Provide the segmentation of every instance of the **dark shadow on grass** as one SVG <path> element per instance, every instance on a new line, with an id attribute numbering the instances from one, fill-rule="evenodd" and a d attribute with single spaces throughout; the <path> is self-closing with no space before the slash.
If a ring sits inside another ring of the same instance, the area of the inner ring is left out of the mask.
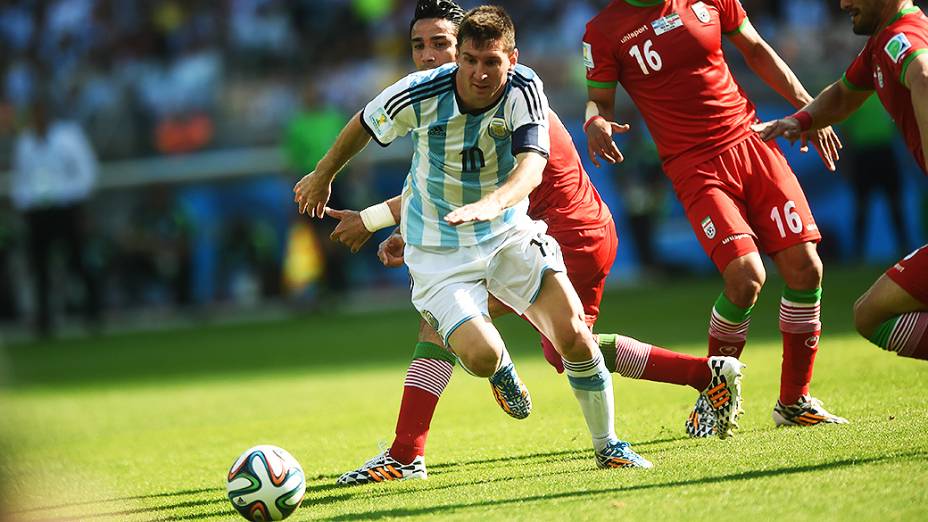
<path id="1" fill-rule="evenodd" d="M 645 484 L 621 487 L 571 491 L 526 497 L 507 499 L 478 501 L 410 509 L 399 508 L 376 511 L 361 511 L 339 515 L 331 520 L 345 520 L 374 519 L 422 515 L 439 516 L 443 513 L 457 510 L 493 506 L 503 506 L 511 504 L 523 504 L 529 502 L 565 499 L 597 495 L 633 492 L 637 491 L 740 481 L 784 475 L 806 473 L 867 464 L 875 464 L 902 459 L 928 459 L 928 454 L 922 453 L 905 454 L 859 459 L 849 459 L 813 465 L 787 467 L 767 470 L 761 470 L 689 480 L 676 481 L 653 484 Z M 510 477 L 493 481 L 498 482 L 517 479 L 520 477 Z M 450 484 L 446 487 L 457 487 L 463 484 Z"/>
<path id="2" fill-rule="evenodd" d="M 221 491 L 221 488 L 202 488 L 198 489 L 191 489 L 172 492 L 157 493 L 145 495 L 128 496 L 69 503 L 32 508 L 11 512 L 15 515 L 43 511 L 48 511 L 67 508 L 97 504 L 101 504 L 145 499 L 184 496 L 210 492 L 215 491 Z"/>
<path id="3" fill-rule="evenodd" d="M 147 513 L 155 513 L 183 508 L 191 508 L 223 503 L 229 503 L 225 497 L 220 497 L 215 499 L 186 501 L 167 505 L 138 508 L 98 513 L 82 514 L 78 516 L 68 516 L 48 518 L 41 519 L 41 522 L 72 522 L 76 520 L 88 520 L 104 518 L 116 518 Z M 227 512 L 231 513 L 234 511 L 229 506 L 229 510 L 211 514 L 209 516 L 218 516 Z M 171 516 L 163 520 L 174 520 L 178 518 Z M 198 515 L 205 518 L 207 515 Z"/>

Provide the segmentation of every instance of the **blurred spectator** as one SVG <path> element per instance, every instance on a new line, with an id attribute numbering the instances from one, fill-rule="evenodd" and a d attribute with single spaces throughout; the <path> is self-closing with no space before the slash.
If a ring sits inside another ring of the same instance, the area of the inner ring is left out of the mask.
<path id="1" fill-rule="evenodd" d="M 120 288 L 126 293 L 130 304 L 162 304 L 187 305 L 191 303 L 191 228 L 190 218 L 184 208 L 178 203 L 172 190 L 167 185 L 156 185 L 147 190 L 121 233 L 118 258 L 115 264 L 119 271 Z"/>
<path id="2" fill-rule="evenodd" d="M 897 258 L 909 252 L 910 242 L 903 217 L 902 184 L 899 165 L 893 147 L 893 142 L 896 135 L 895 126 L 884 110 L 876 96 L 871 96 L 858 111 L 847 120 L 842 126 L 849 142 L 844 150 L 849 157 L 841 162 L 846 166 L 854 194 L 855 205 L 854 224 L 854 254 L 858 260 L 864 259 L 867 233 L 867 224 L 872 213 L 873 196 L 880 192 L 884 194 L 891 217 L 896 246 Z"/>
<path id="3" fill-rule="evenodd" d="M 330 105 L 320 102 L 318 90 L 314 84 L 307 83 L 304 92 L 302 109 L 290 121 L 287 125 L 283 141 L 289 169 L 295 180 L 312 171 L 331 145 L 349 117 Z M 323 259 L 322 268 L 322 283 L 327 294 L 336 294 L 345 290 L 348 284 L 346 269 L 346 250 L 328 239 L 335 226 L 331 219 L 317 220 L 302 216 L 309 221 L 312 228 L 308 235 L 317 239 L 304 243 L 314 248 L 321 248 L 321 252 L 310 257 L 318 258 L 320 254 Z M 328 203 L 334 208 L 345 208 L 337 197 Z M 298 220 L 289 235 L 296 234 L 301 225 Z"/>
<path id="4" fill-rule="evenodd" d="M 77 124 L 53 118 L 45 101 L 40 96 L 32 102 L 30 124 L 17 136 L 14 151 L 11 193 L 14 207 L 22 213 L 28 230 L 30 264 L 34 272 L 37 309 L 36 332 L 44 337 L 52 332 L 50 265 L 52 248 L 59 239 L 65 243 L 70 267 L 79 274 L 85 286 L 84 313 L 93 326 L 99 325 L 100 313 L 99 289 L 85 252 L 87 240 L 84 216 L 84 205 L 91 196 L 97 177 L 97 165 L 94 153 L 82 129 Z M 56 291 L 57 295 L 67 295 L 67 291 Z M 55 288 L 68 288 L 64 285 Z"/>

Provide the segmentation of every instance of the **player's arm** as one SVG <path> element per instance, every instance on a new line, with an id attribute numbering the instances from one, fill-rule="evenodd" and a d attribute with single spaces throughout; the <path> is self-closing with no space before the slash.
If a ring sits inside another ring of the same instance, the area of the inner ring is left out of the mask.
<path id="1" fill-rule="evenodd" d="M 928 53 L 923 52 L 912 60 L 905 72 L 904 81 L 910 91 L 913 109 L 921 139 L 923 156 L 928 162 Z"/>
<path id="2" fill-rule="evenodd" d="M 495 190 L 474 203 L 462 206 L 446 215 L 445 221 L 452 225 L 458 225 L 469 222 L 478 221 L 489 221 L 499 216 L 504 210 L 515 205 L 527 197 L 542 182 L 542 173 L 547 163 L 547 158 L 539 152 L 533 151 L 526 151 L 517 155 L 517 165 L 506 181 Z"/>
<path id="3" fill-rule="evenodd" d="M 612 164 L 622 162 L 624 157 L 612 138 L 613 133 L 623 133 L 629 131 L 629 125 L 615 122 L 615 103 L 616 87 L 606 88 L 589 86 L 588 91 L 588 101 L 586 107 L 584 130 L 587 137 L 588 153 L 590 159 L 596 167 L 600 167 L 597 156 Z"/>
<path id="4" fill-rule="evenodd" d="M 842 122 L 858 109 L 872 93 L 873 91 L 851 88 L 843 78 L 826 87 L 815 99 L 795 115 L 751 126 L 759 134 L 761 138 L 766 141 L 782 136 L 792 141 L 799 138 L 805 127 L 811 131 Z M 807 122 L 801 122 L 800 118 L 806 118 Z"/>
<path id="5" fill-rule="evenodd" d="M 321 219 L 324 215 L 325 206 L 331 194 L 331 184 L 338 172 L 355 156 L 364 149 L 371 139 L 368 133 L 361 124 L 361 112 L 352 117 L 339 134 L 332 146 L 318 163 L 313 171 L 302 178 L 293 188 L 295 194 L 294 201 L 298 204 L 300 213 L 304 213 L 309 209 L 310 216 Z"/>
<path id="6" fill-rule="evenodd" d="M 359 212 L 354 210 L 339 210 L 328 208 L 325 211 L 328 216 L 339 220 L 338 224 L 330 235 L 330 239 L 344 244 L 351 249 L 351 253 L 356 253 L 370 237 L 373 233 L 381 229 L 396 225 L 400 221 L 401 209 L 401 196 L 398 195 L 386 201 L 367 208 Z"/>
<path id="7" fill-rule="evenodd" d="M 793 106 L 798 109 L 811 102 L 812 98 L 791 69 L 759 34 L 746 17 L 737 30 L 728 34 L 728 38 L 742 54 L 750 68 L 767 84 Z M 829 170 L 835 170 L 834 162 L 839 158 L 838 150 L 842 148 L 840 140 L 830 127 L 825 126 L 810 133 L 813 143 Z M 803 146 L 806 151 L 805 137 L 803 135 Z"/>

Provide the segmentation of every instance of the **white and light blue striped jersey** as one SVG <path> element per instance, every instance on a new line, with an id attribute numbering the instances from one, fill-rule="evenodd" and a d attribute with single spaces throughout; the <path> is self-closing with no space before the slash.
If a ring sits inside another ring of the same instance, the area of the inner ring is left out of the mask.
<path id="1" fill-rule="evenodd" d="M 497 103 L 478 113 L 461 113 L 454 81 L 459 67 L 455 64 L 448 64 L 436 69 L 411 74 L 388 88 L 367 105 L 361 115 L 362 125 L 380 145 L 384 146 L 411 132 L 415 150 L 404 186 L 401 224 L 403 237 L 409 245 L 455 248 L 477 244 L 508 230 L 520 219 L 526 219 L 527 199 L 508 209 L 493 221 L 462 224 L 456 227 L 446 223 L 443 218 L 450 212 L 464 205 L 475 202 L 495 190 L 507 180 L 516 164 L 515 155 L 532 150 L 546 156 L 549 149 L 548 106 L 541 80 L 530 68 L 518 64 L 510 72 L 504 94 Z"/>

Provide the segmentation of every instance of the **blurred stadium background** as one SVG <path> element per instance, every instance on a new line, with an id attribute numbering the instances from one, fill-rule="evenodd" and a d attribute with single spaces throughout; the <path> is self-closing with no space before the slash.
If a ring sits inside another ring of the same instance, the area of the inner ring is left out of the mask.
<path id="1" fill-rule="evenodd" d="M 412 69 L 407 39 L 413 0 L 0 0 L 0 339 L 13 342 L 32 339 L 37 307 L 24 218 L 12 202 L 14 150 L 37 100 L 47 102 L 53 118 L 75 121 L 85 132 L 98 160 L 96 184 L 84 207 L 82 257 L 99 292 L 103 318 L 91 327 L 105 332 L 184 322 L 276 316 L 321 309 L 405 305 L 406 271 L 383 269 L 374 256 L 379 234 L 356 256 L 327 239 L 332 222 L 313 223 L 296 213 L 291 185 L 315 165 L 347 118 L 384 86 Z M 820 248 L 827 267 L 851 263 L 887 264 L 924 241 L 928 224 L 927 181 L 920 175 L 883 111 L 876 107 L 839 130 L 847 146 L 837 175 L 828 174 L 815 154 L 800 155 L 797 148 L 784 148 L 806 191 L 825 239 Z M 634 108 L 620 95 L 623 117 L 634 129 L 621 139 L 628 160 L 623 165 L 588 171 L 614 213 L 622 242 L 611 283 L 631 285 L 680 276 L 716 277 L 660 171 L 654 147 Z M 516 21 L 521 60 L 542 74 L 552 106 L 561 114 L 586 160 L 582 116 L 585 88 L 579 50 L 584 24 L 606 1 L 501 1 Z M 839 76 L 865 41 L 853 35 L 835 0 L 743 0 L 752 22 L 792 67 L 813 94 Z M 362 208 L 399 192 L 408 164 L 408 143 L 382 149 L 371 147 L 338 177 L 334 207 Z M 52 262 L 52 304 L 60 335 L 81 335 L 88 330 L 75 318 L 87 293 L 61 251 Z M 891 203 L 882 195 L 855 202 L 854 170 L 869 147 L 889 148 L 899 167 L 870 175 L 901 177 L 901 201 Z M 785 114 L 790 108 L 745 67 L 736 51 L 727 54 L 736 76 L 764 117 Z M 890 217 L 891 207 L 902 208 L 902 233 Z"/>

